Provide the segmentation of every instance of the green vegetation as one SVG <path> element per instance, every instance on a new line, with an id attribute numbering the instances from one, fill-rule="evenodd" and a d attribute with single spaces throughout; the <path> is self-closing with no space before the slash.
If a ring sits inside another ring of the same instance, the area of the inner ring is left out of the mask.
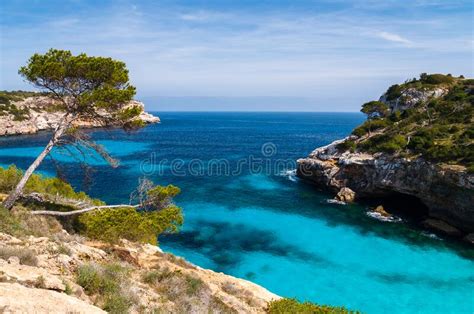
<path id="1" fill-rule="evenodd" d="M 158 235 L 164 232 L 176 232 L 183 221 L 181 210 L 179 207 L 173 205 L 159 211 L 139 212 L 134 208 L 130 207 L 107 209 L 92 212 L 84 214 L 79 217 L 79 232 L 91 238 L 107 242 L 114 243 L 121 238 L 139 242 L 146 242 L 156 244 Z"/>
<path id="2" fill-rule="evenodd" d="M 339 314 L 360 313 L 356 311 L 350 311 L 343 307 L 335 307 L 322 305 L 318 305 L 313 303 L 307 302 L 302 303 L 294 299 L 284 298 L 282 299 L 270 302 L 268 306 L 267 313 L 272 314 L 286 314 L 290 313 L 307 314 Z"/>
<path id="3" fill-rule="evenodd" d="M 165 232 L 177 232 L 183 221 L 182 209 L 173 204 L 173 198 L 180 193 L 180 189 L 172 185 L 164 186 L 152 186 L 148 180 L 149 189 L 142 191 L 145 195 L 138 209 L 133 207 L 113 208 L 108 208 L 90 212 L 71 218 L 72 221 L 62 221 L 75 231 L 91 238 L 113 243 L 117 242 L 121 238 L 139 242 L 157 243 L 157 236 Z M 75 192 L 71 185 L 59 179 L 33 174 L 28 181 L 25 187 L 25 192 L 30 193 L 34 192 L 40 193 L 42 197 L 48 199 L 51 203 L 35 204 L 34 209 L 40 209 L 60 211 L 69 211 L 75 209 L 67 205 L 62 205 L 61 199 L 75 200 L 96 205 L 105 205 L 102 201 L 91 198 L 83 192 Z M 51 217 L 32 216 L 27 214 L 28 209 L 12 212 L 0 206 L 0 231 L 15 235 L 38 234 L 43 234 L 49 231 L 36 230 L 41 226 L 45 226 L 53 231 L 55 226 L 50 224 L 56 221 Z M 7 193 L 13 189 L 22 175 L 22 171 L 13 165 L 5 169 L 0 167 L 0 193 Z M 37 225 L 38 219 L 44 219 L 41 223 Z M 31 206 L 29 203 L 24 206 Z M 48 223 L 48 219 L 53 220 Z"/>
<path id="4" fill-rule="evenodd" d="M 187 285 L 186 293 L 190 296 L 196 295 L 201 288 L 204 284 L 204 282 L 199 278 L 187 275 L 185 278 Z"/>
<path id="5" fill-rule="evenodd" d="M 26 233 L 23 224 L 22 226 L 22 221 L 9 210 L 5 209 L 4 207 L 0 205 L 0 232 L 13 235 L 16 236 L 22 235 Z"/>
<path id="6" fill-rule="evenodd" d="M 368 117 L 370 119 L 378 118 L 382 118 L 386 116 L 388 114 L 389 110 L 388 106 L 384 103 L 380 101 L 371 101 L 362 105 L 362 107 L 361 112 L 365 113 Z"/>
<path id="7" fill-rule="evenodd" d="M 121 238 L 139 242 L 157 243 L 157 236 L 165 232 L 177 232 L 183 222 L 183 218 L 181 208 L 173 204 L 173 197 L 180 193 L 180 189 L 172 185 L 165 186 L 167 187 L 156 186 L 140 192 L 145 197 L 141 203 L 138 209 L 130 207 L 103 209 L 99 211 L 89 212 L 81 215 L 78 220 L 80 232 L 91 238 L 100 240 L 112 243 L 116 242 Z"/>
<path id="8" fill-rule="evenodd" d="M 459 78 L 448 75 L 422 73 L 419 79 L 407 80 L 404 84 L 391 86 L 386 93 L 386 99 L 390 101 L 399 98 L 399 102 L 407 101 L 402 96 L 403 91 L 409 88 L 413 88 L 423 91 L 431 90 L 436 87 L 441 87 L 448 90 L 443 96 L 413 105 L 405 110 L 389 110 L 385 104 L 379 101 L 374 101 L 364 104 L 361 111 L 367 114 L 368 120 L 353 130 L 352 134 L 358 137 L 358 139 L 352 139 L 338 145 L 340 150 L 363 151 L 373 153 L 381 152 L 408 157 L 420 157 L 433 162 L 439 162 L 451 164 L 464 165 L 470 172 L 474 171 L 474 80 Z"/>
<path id="9" fill-rule="evenodd" d="M 104 203 L 99 200 L 90 198 L 83 192 L 75 192 L 71 185 L 60 179 L 55 177 L 46 177 L 36 174 L 32 174 L 27 183 L 24 192 L 29 193 L 36 192 L 52 198 L 56 198 L 58 197 L 89 202 L 92 204 L 99 205 Z M 10 165 L 7 169 L 0 167 L 0 193 L 9 193 L 17 184 L 23 175 L 23 172 L 14 165 Z"/>
<path id="10" fill-rule="evenodd" d="M 127 313 L 134 302 L 135 296 L 127 289 L 129 285 L 128 274 L 128 270 L 120 265 L 118 264 L 106 264 L 102 265 L 96 264 L 86 264 L 80 266 L 77 271 L 77 276 L 76 280 L 79 285 L 82 286 L 87 294 L 96 296 L 96 304 L 105 310 L 111 313 Z"/>
<path id="11" fill-rule="evenodd" d="M 19 108 L 11 102 L 22 100 L 22 99 L 31 95 L 36 95 L 32 92 L 28 92 L 18 91 L 12 92 L 0 91 L 0 116 L 13 115 L 13 121 L 23 121 L 27 119 L 29 115 L 29 108 Z"/>
<path id="12" fill-rule="evenodd" d="M 51 49 L 44 54 L 35 54 L 28 60 L 27 64 L 19 69 L 19 74 L 27 81 L 41 90 L 49 93 L 50 98 L 59 104 L 65 114 L 59 121 L 48 144 L 24 173 L 21 179 L 3 202 L 4 208 L 11 209 L 22 193 L 29 178 L 36 169 L 49 154 L 53 147 L 59 144 L 72 143 L 79 147 L 94 150 L 114 167 L 116 161 L 99 145 L 83 134 L 72 125 L 76 119 L 93 120 L 105 126 L 119 126 L 127 130 L 143 127 L 144 123 L 139 117 L 141 110 L 138 106 L 128 106 L 135 93 L 135 87 L 130 84 L 128 72 L 125 63 L 109 58 L 88 56 L 84 54 L 73 55 L 70 51 L 64 50 Z M 24 119 L 27 114 L 10 103 L 12 97 L 20 97 L 24 95 L 16 95 L 3 94 L 2 100 L 3 104 L 0 110 L 1 114 L 13 113 L 16 119 Z"/>

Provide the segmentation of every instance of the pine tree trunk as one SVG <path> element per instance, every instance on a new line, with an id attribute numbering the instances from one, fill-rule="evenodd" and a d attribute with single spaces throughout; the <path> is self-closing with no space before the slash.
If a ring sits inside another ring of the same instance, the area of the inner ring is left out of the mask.
<path id="1" fill-rule="evenodd" d="M 67 128 L 68 124 L 66 121 L 66 116 L 60 122 L 53 134 L 53 136 L 39 156 L 35 160 L 29 167 L 25 172 L 23 176 L 16 186 L 13 190 L 8 196 L 5 200 L 2 205 L 7 209 L 12 209 L 13 205 L 22 194 L 25 186 L 28 180 L 33 173 L 56 144 Z"/>

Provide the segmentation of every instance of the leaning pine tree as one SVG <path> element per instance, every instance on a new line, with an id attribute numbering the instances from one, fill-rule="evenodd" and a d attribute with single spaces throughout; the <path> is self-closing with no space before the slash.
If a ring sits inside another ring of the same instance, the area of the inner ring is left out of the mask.
<path id="1" fill-rule="evenodd" d="M 100 57 L 90 57 L 85 54 L 73 55 L 68 51 L 51 49 L 46 54 L 34 54 L 29 60 L 27 65 L 20 68 L 19 73 L 24 79 L 43 91 L 47 92 L 60 106 L 64 113 L 58 124 L 53 131 L 52 136 L 45 148 L 25 172 L 23 176 L 16 186 L 3 203 L 4 208 L 10 209 L 22 194 L 24 188 L 31 175 L 56 145 L 68 149 L 75 146 L 80 153 L 84 148 L 94 150 L 112 165 L 116 164 L 115 160 L 101 147 L 74 126 L 77 120 L 86 121 L 104 126 L 117 126 L 127 129 L 137 128 L 143 126 L 143 121 L 138 117 L 142 109 L 137 106 L 130 106 L 129 103 L 135 94 L 135 88 L 129 82 L 128 72 L 125 63 L 108 58 Z"/>

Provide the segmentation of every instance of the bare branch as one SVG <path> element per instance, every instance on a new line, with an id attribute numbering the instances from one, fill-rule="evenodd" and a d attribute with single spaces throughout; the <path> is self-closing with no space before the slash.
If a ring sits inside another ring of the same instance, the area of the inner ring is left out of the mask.
<path id="1" fill-rule="evenodd" d="M 105 209 L 121 208 L 128 207 L 137 208 L 140 206 L 138 205 L 118 204 L 120 205 L 108 205 L 94 206 L 82 209 L 80 209 L 72 211 L 62 212 L 64 211 L 51 211 L 45 210 L 35 211 L 31 211 L 30 214 L 35 215 L 40 215 L 61 216 L 69 216 L 86 213 L 91 211 Z"/>

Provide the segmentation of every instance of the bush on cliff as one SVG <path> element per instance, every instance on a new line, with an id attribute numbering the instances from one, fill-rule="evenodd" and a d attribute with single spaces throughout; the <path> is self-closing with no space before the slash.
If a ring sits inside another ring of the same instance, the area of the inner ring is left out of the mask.
<path id="1" fill-rule="evenodd" d="M 102 265 L 91 263 L 89 264 L 85 264 L 78 267 L 76 280 L 78 284 L 84 288 L 85 292 L 89 295 L 96 295 L 95 304 L 99 306 L 110 313 L 127 313 L 130 307 L 136 302 L 134 293 L 130 289 L 130 285 L 128 277 L 128 270 L 118 264 L 104 264 Z"/>
<path id="2" fill-rule="evenodd" d="M 141 212 L 131 207 L 108 209 L 101 210 L 84 214 L 78 218 L 79 224 L 79 232 L 91 238 L 112 243 L 116 242 L 121 238 L 127 239 L 133 241 L 157 244 L 157 236 L 165 232 L 177 232 L 179 227 L 183 221 L 183 216 L 179 207 L 173 205 L 165 208 L 159 211 L 145 212 Z"/>
<path id="3" fill-rule="evenodd" d="M 70 224 L 75 231 L 91 238 L 109 242 L 116 242 L 121 238 L 139 242 L 157 243 L 157 235 L 167 232 L 177 232 L 183 221 L 182 209 L 173 204 L 173 197 L 180 193 L 180 189 L 172 185 L 164 186 L 153 186 L 150 182 L 146 181 L 150 188 L 140 192 L 147 194 L 140 196 L 141 202 L 138 210 L 133 207 L 103 209 L 86 213 L 71 219 L 62 219 L 63 224 L 69 228 Z M 63 206 L 54 202 L 64 199 L 81 201 L 95 205 L 105 205 L 101 200 L 91 198 L 83 192 L 75 192 L 71 185 L 57 178 L 33 174 L 28 181 L 24 191 L 30 193 L 35 192 L 40 194 L 52 202 L 30 205 L 32 204 L 24 204 L 34 210 L 42 209 L 58 211 L 69 211 L 75 209 L 68 206 Z M 54 225 L 51 221 L 57 221 L 53 218 L 29 215 L 27 207 L 12 212 L 0 206 L 0 231 L 17 235 L 35 234 L 40 235 L 45 235 L 41 229 L 51 229 Z M 22 175 L 22 171 L 12 164 L 9 168 L 0 168 L 0 193 L 7 193 L 14 187 Z"/>
<path id="4" fill-rule="evenodd" d="M 172 185 L 165 186 L 156 186 L 145 191 L 141 190 L 143 198 L 137 208 L 132 207 L 114 208 L 104 209 L 83 214 L 78 219 L 78 230 L 87 236 L 96 239 L 112 243 L 117 242 L 121 237 L 132 241 L 156 244 L 158 235 L 167 232 L 177 232 L 183 221 L 183 217 L 181 209 L 173 203 L 173 197 L 180 193 L 180 189 Z"/>
<path id="5" fill-rule="evenodd" d="M 97 205 L 104 204 L 99 200 L 90 198 L 85 192 L 75 192 L 72 186 L 66 182 L 56 177 L 45 177 L 34 173 L 29 179 L 25 187 L 25 193 L 30 193 L 34 192 L 52 196 L 53 197 L 58 197 L 77 200 L 86 201 Z M 7 168 L 0 167 L 0 193 L 9 193 L 16 185 L 23 175 L 23 171 L 19 169 L 14 165 L 11 165 Z"/>
<path id="6" fill-rule="evenodd" d="M 268 306 L 267 313 L 272 314 L 285 314 L 289 313 L 308 314 L 349 314 L 353 313 L 355 314 L 360 312 L 349 310 L 343 307 L 336 307 L 316 304 L 308 302 L 301 303 L 294 299 L 286 298 L 270 302 Z"/>
<path id="7" fill-rule="evenodd" d="M 377 109 L 378 101 L 365 103 L 362 110 L 369 115 L 367 121 L 353 130 L 353 134 L 360 137 L 355 143 L 346 144 L 348 149 L 373 153 L 382 152 L 393 154 L 402 154 L 409 157 L 420 157 L 430 161 L 464 165 L 470 172 L 474 167 L 474 80 L 455 78 L 449 75 L 422 73 L 419 79 L 410 80 L 400 85 L 393 85 L 387 90 L 386 95 L 387 100 L 394 100 L 400 97 L 402 92 L 408 88 L 415 88 L 422 91 L 441 86 L 449 91 L 443 96 L 413 105 L 409 108 L 401 111 L 397 110 L 384 115 L 377 114 L 376 120 L 370 116 L 368 109 Z M 370 134 L 373 130 L 378 130 L 377 134 Z"/>

